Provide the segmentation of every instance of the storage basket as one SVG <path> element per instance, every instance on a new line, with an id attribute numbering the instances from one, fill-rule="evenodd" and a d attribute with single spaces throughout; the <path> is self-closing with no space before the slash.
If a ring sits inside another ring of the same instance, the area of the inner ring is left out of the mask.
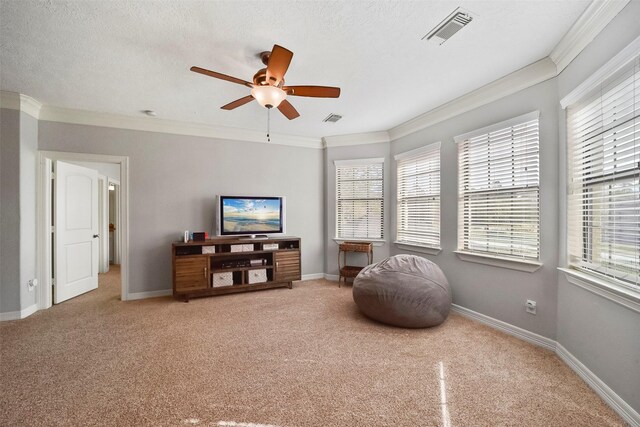
<path id="1" fill-rule="evenodd" d="M 221 273 L 214 273 L 213 276 L 213 281 L 212 286 L 215 287 L 232 286 L 233 284 L 233 273 L 231 272 L 225 272 Z"/>
<path id="2" fill-rule="evenodd" d="M 230 252 L 250 252 L 254 251 L 254 245 L 252 244 L 238 244 L 234 245 L 230 245 Z"/>
<path id="3" fill-rule="evenodd" d="M 248 282 L 249 284 L 253 284 L 262 283 L 267 281 L 267 278 L 266 269 L 258 269 L 254 270 L 249 270 L 248 273 Z"/>

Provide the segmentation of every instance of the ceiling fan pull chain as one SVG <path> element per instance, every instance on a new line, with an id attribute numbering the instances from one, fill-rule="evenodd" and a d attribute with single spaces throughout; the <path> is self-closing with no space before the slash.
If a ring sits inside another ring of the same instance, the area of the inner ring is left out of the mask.
<path id="1" fill-rule="evenodd" d="M 267 111 L 267 141 L 270 142 L 270 113 L 271 109 L 268 108 Z"/>

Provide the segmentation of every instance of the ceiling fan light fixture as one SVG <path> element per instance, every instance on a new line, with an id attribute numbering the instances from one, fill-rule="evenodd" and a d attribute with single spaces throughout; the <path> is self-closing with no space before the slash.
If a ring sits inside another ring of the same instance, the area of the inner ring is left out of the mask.
<path id="1" fill-rule="evenodd" d="M 277 87 L 268 85 L 266 86 L 259 86 L 255 85 L 251 91 L 251 95 L 256 99 L 258 103 L 264 107 L 269 108 L 274 108 L 279 106 L 282 101 L 287 97 L 286 93 L 281 89 Z"/>

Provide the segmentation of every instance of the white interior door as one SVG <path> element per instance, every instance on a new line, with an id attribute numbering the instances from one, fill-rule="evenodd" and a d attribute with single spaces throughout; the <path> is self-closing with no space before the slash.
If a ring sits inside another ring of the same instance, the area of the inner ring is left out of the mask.
<path id="1" fill-rule="evenodd" d="M 54 303 L 58 303 L 94 289 L 98 287 L 99 236 L 98 229 L 98 180 L 97 171 L 56 160 L 54 168 L 55 174 L 55 205 L 54 260 L 55 270 Z"/>

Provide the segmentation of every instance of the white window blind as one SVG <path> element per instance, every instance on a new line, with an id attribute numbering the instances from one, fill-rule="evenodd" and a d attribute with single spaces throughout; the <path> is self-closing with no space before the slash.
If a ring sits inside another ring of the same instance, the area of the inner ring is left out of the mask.
<path id="1" fill-rule="evenodd" d="M 397 164 L 397 230 L 396 243 L 402 243 L 440 249 L 440 143 L 436 143 L 395 156 Z"/>
<path id="2" fill-rule="evenodd" d="M 458 250 L 494 256 L 536 261 L 540 259 L 539 216 L 539 112 L 534 112 L 457 137 L 459 161 Z"/>
<path id="3" fill-rule="evenodd" d="M 569 175 L 568 204 L 568 245 L 570 266 L 597 273 L 635 290 L 640 289 L 640 56 L 636 56 L 628 64 L 600 82 L 596 89 L 568 109 L 567 121 L 568 135 L 568 171 Z"/>
<path id="4" fill-rule="evenodd" d="M 342 239 L 383 239 L 383 226 L 384 184 L 383 180 L 384 172 L 384 159 L 361 159 L 363 160 L 335 161 L 336 169 L 336 192 L 337 202 L 336 237 Z"/>

